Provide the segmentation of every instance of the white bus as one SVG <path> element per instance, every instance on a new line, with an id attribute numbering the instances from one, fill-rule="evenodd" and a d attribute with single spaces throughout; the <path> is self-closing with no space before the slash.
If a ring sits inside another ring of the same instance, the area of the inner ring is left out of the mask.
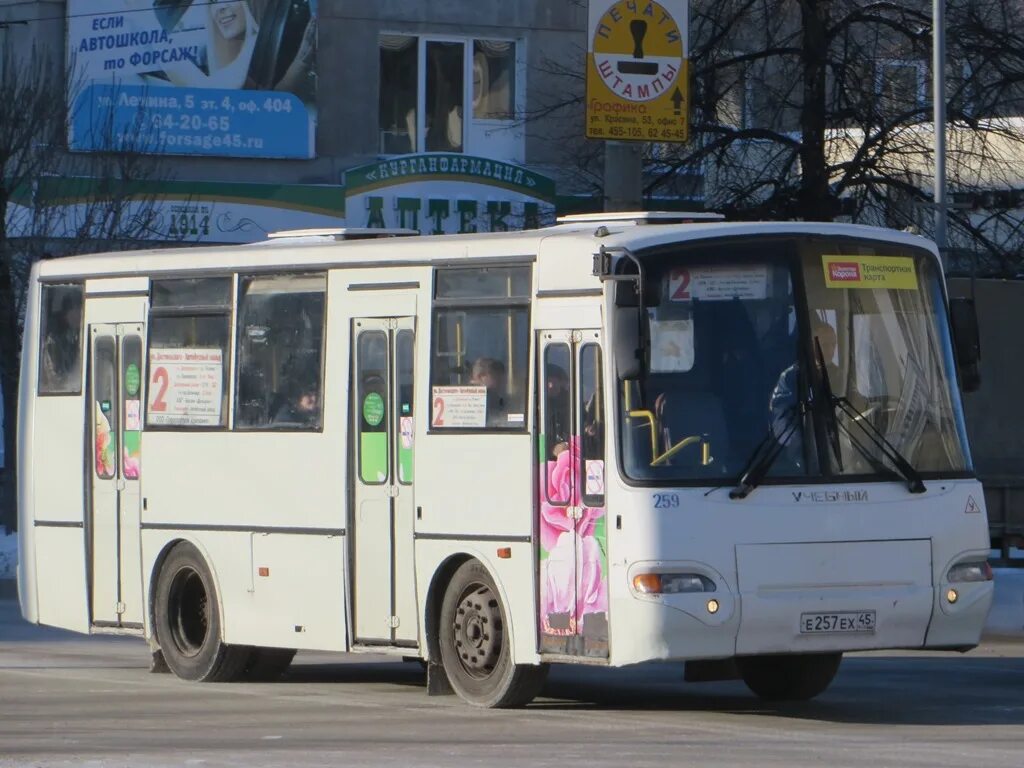
<path id="1" fill-rule="evenodd" d="M 690 222 L 639 215 L 575 219 L 541 231 L 436 237 L 374 237 L 355 231 L 278 237 L 257 245 L 80 256 L 42 262 L 32 272 L 23 354 L 19 433 L 19 598 L 26 620 L 87 633 L 138 634 L 178 677 L 201 681 L 273 678 L 285 670 L 297 648 L 380 653 L 426 660 L 429 692 L 455 692 L 476 706 L 522 706 L 538 693 L 551 662 L 623 666 L 647 661 L 685 661 L 688 680 L 741 678 L 762 698 L 811 698 L 830 684 L 844 652 L 871 649 L 967 649 L 977 644 L 992 597 L 987 521 L 965 434 L 959 384 L 975 360 L 972 340 L 954 333 L 937 250 L 925 239 L 892 231 L 835 224 Z"/>

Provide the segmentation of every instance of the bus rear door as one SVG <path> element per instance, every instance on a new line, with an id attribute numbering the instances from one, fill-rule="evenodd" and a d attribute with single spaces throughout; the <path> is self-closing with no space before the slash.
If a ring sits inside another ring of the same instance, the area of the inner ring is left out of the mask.
<path id="1" fill-rule="evenodd" d="M 141 627 L 144 618 L 140 555 L 140 492 L 142 411 L 144 379 L 143 370 L 144 326 L 140 323 L 106 324 L 90 324 L 89 405 L 87 416 L 90 439 L 88 449 L 91 508 L 88 522 L 90 558 L 92 621 L 95 625 Z"/>
<path id="2" fill-rule="evenodd" d="M 352 407 L 355 489 L 353 524 L 354 547 L 353 582 L 355 636 L 359 643 L 416 646 L 418 630 L 413 553 L 414 514 L 413 477 L 413 437 L 414 433 L 413 386 L 415 340 L 414 317 L 362 318 L 353 321 L 354 374 Z"/>

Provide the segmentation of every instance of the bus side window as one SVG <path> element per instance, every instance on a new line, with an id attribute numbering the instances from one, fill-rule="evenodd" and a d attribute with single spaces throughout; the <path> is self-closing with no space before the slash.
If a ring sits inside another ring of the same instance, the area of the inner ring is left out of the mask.
<path id="1" fill-rule="evenodd" d="M 359 464 L 361 480 L 368 485 L 386 484 L 390 476 L 388 414 L 387 409 L 389 385 L 388 380 L 388 351 L 389 347 L 387 334 L 381 331 L 367 331 L 359 334 L 357 350 L 357 380 L 359 439 Z"/>
<path id="2" fill-rule="evenodd" d="M 413 483 L 414 431 L 414 369 L 415 341 L 414 332 L 410 330 L 400 330 L 397 335 L 396 365 L 397 387 L 397 400 L 394 405 L 396 411 L 395 418 L 399 427 L 398 434 L 399 439 L 397 468 L 399 482 L 407 485 Z"/>
<path id="3" fill-rule="evenodd" d="M 602 378 L 601 349 L 597 344 L 586 344 L 580 352 L 579 380 L 579 409 L 581 428 L 581 474 L 583 490 L 583 502 L 586 506 L 595 508 L 604 506 L 605 467 L 604 462 L 604 412 Z"/>
<path id="4" fill-rule="evenodd" d="M 82 351 L 81 338 L 83 290 L 81 285 L 44 285 L 42 289 L 42 297 L 39 374 L 39 394 L 49 394 L 76 395 L 81 393 L 82 379 Z"/>
<path id="5" fill-rule="evenodd" d="M 571 458 L 570 445 L 572 438 L 572 403 L 569 376 L 571 365 L 571 355 L 569 344 L 550 344 L 544 351 L 543 435 L 547 477 L 546 494 L 548 502 L 554 505 L 568 505 L 572 497 L 571 484 Z"/>
<path id="6" fill-rule="evenodd" d="M 326 291 L 326 275 L 316 274 L 249 277 L 241 276 L 239 283 L 237 388 L 235 395 L 235 427 L 241 429 L 273 429 L 316 430 L 322 425 L 322 364 Z"/>
<path id="7" fill-rule="evenodd" d="M 149 380 L 146 415 L 146 428 L 178 428 L 217 429 L 227 427 L 228 379 L 228 360 L 230 356 L 230 325 L 232 305 L 232 278 L 228 277 L 156 279 L 151 282 L 148 360 Z M 180 397 L 178 390 L 186 373 L 189 377 L 201 376 L 204 382 L 198 397 Z"/>
<path id="8" fill-rule="evenodd" d="M 457 423 L 432 419 L 433 429 L 525 429 L 529 354 L 529 318 L 531 271 L 529 265 L 467 269 L 447 268 L 435 271 L 434 317 L 430 377 L 432 400 L 455 387 L 482 387 L 482 417 Z"/>

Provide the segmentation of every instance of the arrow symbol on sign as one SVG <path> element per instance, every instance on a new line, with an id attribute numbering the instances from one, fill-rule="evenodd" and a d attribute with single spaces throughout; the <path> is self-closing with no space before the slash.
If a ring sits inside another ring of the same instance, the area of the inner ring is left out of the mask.
<path id="1" fill-rule="evenodd" d="M 674 108 L 675 115 L 681 115 L 684 98 L 679 88 L 677 87 L 671 98 Z"/>

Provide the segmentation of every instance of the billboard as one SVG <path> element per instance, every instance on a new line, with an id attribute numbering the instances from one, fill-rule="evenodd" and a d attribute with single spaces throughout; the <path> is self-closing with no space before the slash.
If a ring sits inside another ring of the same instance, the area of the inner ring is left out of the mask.
<path id="1" fill-rule="evenodd" d="M 315 79 L 317 0 L 68 0 L 69 146 L 73 151 L 127 151 L 140 153 L 265 158 L 310 158 L 314 156 L 316 119 Z"/>

